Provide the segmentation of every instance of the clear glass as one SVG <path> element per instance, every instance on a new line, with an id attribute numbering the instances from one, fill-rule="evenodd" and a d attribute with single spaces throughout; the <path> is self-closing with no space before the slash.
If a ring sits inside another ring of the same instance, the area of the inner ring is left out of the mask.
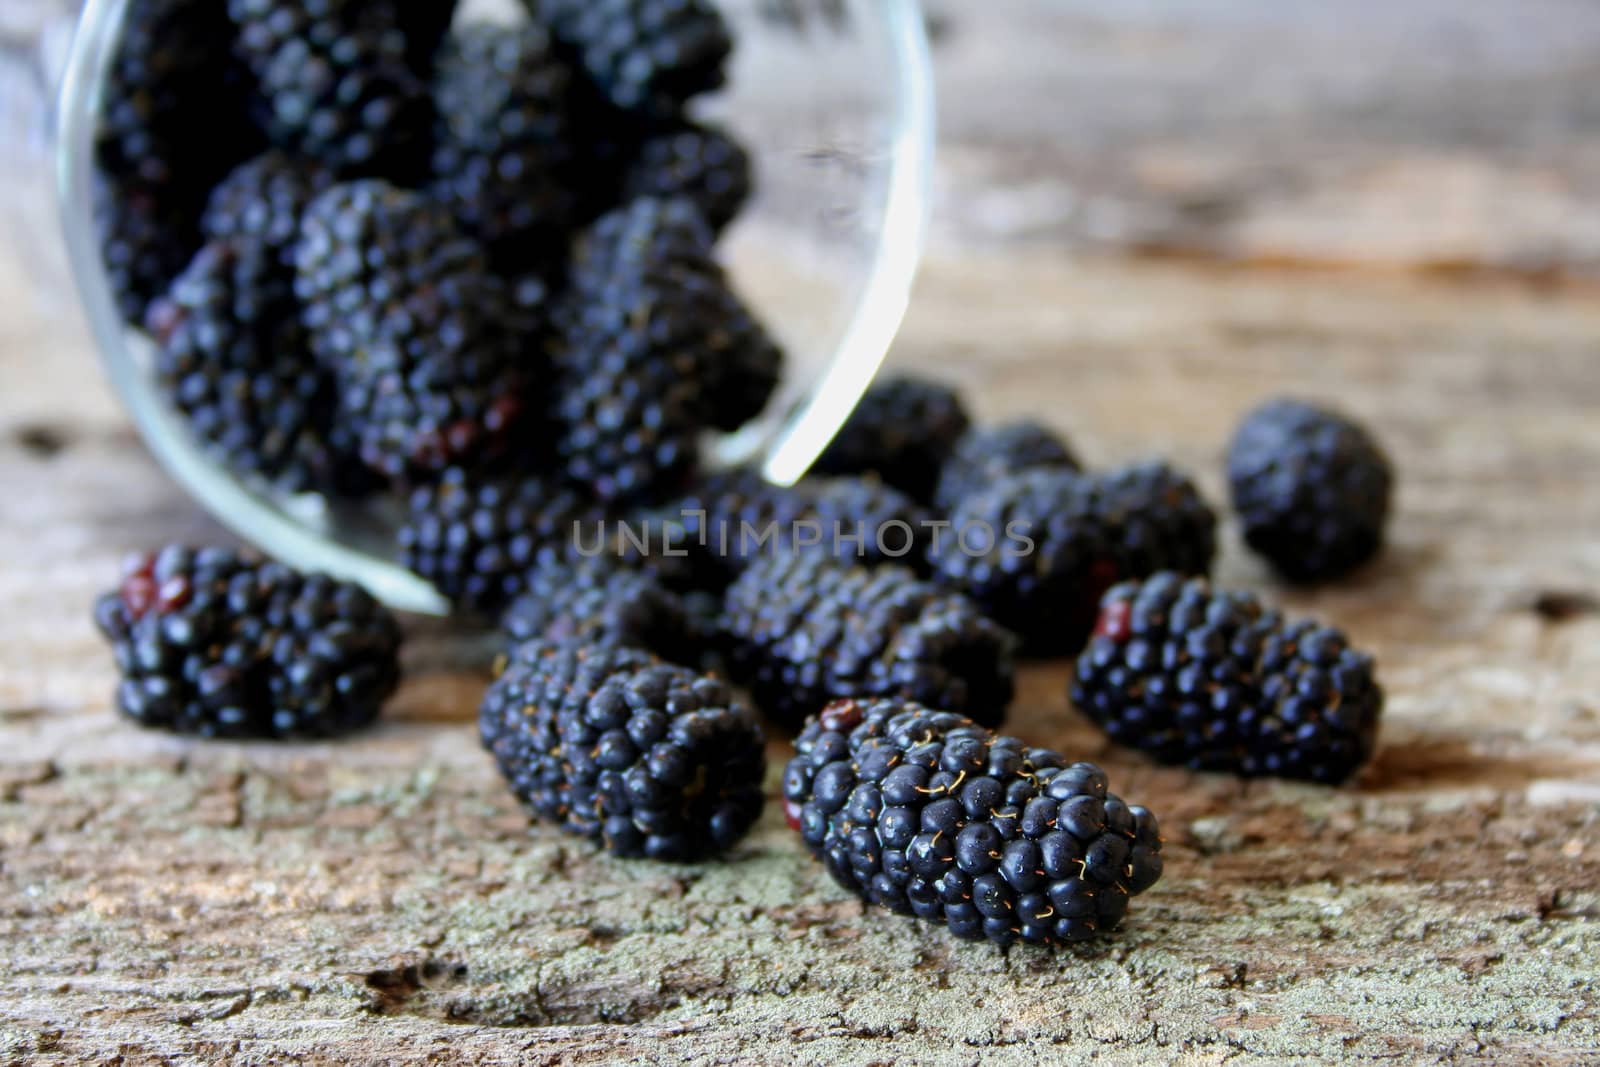
<path id="1" fill-rule="evenodd" d="M 739 39 L 728 90 L 707 101 L 703 113 L 730 126 L 752 151 L 759 174 L 757 197 L 724 241 L 723 252 L 736 284 L 788 351 L 786 379 L 763 419 L 712 444 L 713 463 L 759 461 L 769 480 L 786 484 L 800 478 L 839 428 L 873 378 L 901 323 L 923 246 L 935 134 L 933 93 L 924 21 L 918 0 L 721 0 Z M 129 0 L 87 0 L 70 50 L 59 98 L 56 159 L 68 254 L 106 371 L 152 452 L 189 493 L 236 533 L 287 563 L 356 580 L 397 609 L 442 615 L 449 607 L 431 587 L 394 562 L 393 534 L 398 518 L 391 505 L 341 505 L 315 497 L 285 497 L 241 480 L 203 455 L 153 385 L 147 338 L 121 323 L 101 260 L 90 193 L 100 91 Z M 503 17 L 508 0 L 464 0 L 462 16 Z"/>

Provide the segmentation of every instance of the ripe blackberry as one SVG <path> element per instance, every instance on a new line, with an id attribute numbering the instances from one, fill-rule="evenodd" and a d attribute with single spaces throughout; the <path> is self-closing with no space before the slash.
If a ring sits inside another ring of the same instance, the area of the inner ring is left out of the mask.
<path id="1" fill-rule="evenodd" d="M 574 557 L 578 540 L 597 517 L 591 506 L 573 491 L 533 478 L 481 479 L 453 467 L 435 483 L 412 491 L 407 518 L 397 534 L 403 565 L 432 584 L 455 605 L 495 618 L 512 600 L 526 592 L 530 573 L 541 562 Z"/>
<path id="2" fill-rule="evenodd" d="M 569 180 L 573 156 L 570 123 L 571 70 L 553 54 L 547 31 L 532 23 L 512 29 L 497 24 L 475 23 L 456 30 L 441 49 L 433 86 L 436 117 L 431 189 L 452 210 L 465 228 L 486 244 L 501 267 L 522 270 L 554 260 L 564 253 L 566 234 L 575 222 L 576 202 Z"/>
<path id="3" fill-rule="evenodd" d="M 1310 621 L 1289 622 L 1249 594 L 1214 591 L 1207 581 L 1165 572 L 1144 582 L 1120 585 L 1106 596 L 1094 638 L 1078 661 L 1071 694 L 1075 705 L 1120 743 L 1141 749 L 1163 762 L 1248 776 L 1270 775 L 1338 784 L 1353 775 L 1374 750 L 1383 701 L 1371 656 L 1351 649 L 1342 632 Z"/>
<path id="4" fill-rule="evenodd" d="M 726 593 L 720 628 L 729 646 L 728 661 L 734 679 L 748 686 L 758 705 L 791 729 L 833 700 L 849 697 L 898 697 L 959 709 L 989 724 L 999 723 L 1013 694 L 1012 636 L 982 615 L 970 601 L 918 581 L 913 572 L 893 565 L 873 569 L 847 565 L 815 553 L 779 553 L 754 560 Z"/>
<path id="5" fill-rule="evenodd" d="M 811 504 L 806 491 L 769 484 L 756 468 L 743 466 L 708 472 L 699 476 L 681 497 L 651 512 L 650 520 L 668 529 L 674 546 L 682 546 L 694 568 L 694 586 L 720 593 L 758 555 L 771 552 L 792 524 L 810 515 Z"/>
<path id="6" fill-rule="evenodd" d="M 122 678 L 117 691 L 118 709 L 143 725 L 209 737 L 329 737 L 349 732 L 373 721 L 398 682 L 400 633 L 395 617 L 357 586 L 320 575 L 308 575 L 226 549 L 171 547 L 130 562 L 118 590 L 102 596 L 95 605 L 96 623 L 112 645 Z"/>
<path id="7" fill-rule="evenodd" d="M 410 175 L 421 174 L 429 124 L 429 103 L 425 84 L 413 67 L 411 49 L 399 14 L 400 4 L 362 0 L 227 0 L 227 11 L 237 28 L 235 52 L 254 75 L 262 125 L 275 144 L 313 157 L 342 174 Z"/>
<path id="8" fill-rule="evenodd" d="M 1152 887 L 1162 874 L 1161 840 L 1156 816 L 1109 793 L 1101 769 L 990 731 L 961 716 L 899 701 L 840 701 L 807 722 L 784 774 L 785 814 L 837 883 L 869 903 L 945 925 L 961 939 L 1048 945 L 1085 940 L 1119 926 L 1132 897 Z"/>
<path id="9" fill-rule="evenodd" d="M 709 0 L 525 0 L 537 19 L 545 23 L 599 89 L 618 108 L 657 117 L 676 117 L 690 98 L 722 87 L 726 79 L 725 64 L 732 50 L 732 38 L 725 20 Z"/>
<path id="10" fill-rule="evenodd" d="M 605 644 L 637 648 L 677 663 L 692 664 L 699 658 L 703 634 L 697 631 L 680 597 L 668 589 L 657 573 L 604 556 L 574 561 L 546 558 L 535 565 L 525 578 L 526 592 L 513 602 L 501 619 L 500 628 L 516 643 L 539 639 L 558 642 L 577 641 L 590 646 Z"/>
<path id="11" fill-rule="evenodd" d="M 1247 543 L 1289 580 L 1307 582 L 1343 575 L 1373 557 L 1381 547 L 1393 489 L 1393 471 L 1387 455 L 1364 428 L 1337 413 L 1297 401 L 1280 399 L 1257 408 L 1241 424 L 1229 449 L 1228 469 L 1234 506 L 1241 519 Z"/>
<path id="12" fill-rule="evenodd" d="M 446 210 L 417 194 L 397 190 L 378 180 L 334 186 L 311 202 L 304 215 L 296 251 L 297 287 L 314 351 L 337 378 L 342 411 L 358 431 L 361 458 L 374 470 L 400 482 L 442 470 L 454 464 L 499 456 L 512 447 L 531 402 L 527 389 L 537 370 L 522 358 L 513 328 L 520 321 L 503 282 L 489 272 L 481 247 L 461 235 Z"/>
<path id="13" fill-rule="evenodd" d="M 936 508 L 946 514 L 953 512 L 963 500 L 986 490 L 1007 476 L 1038 469 L 1080 470 L 1080 464 L 1071 449 L 1056 433 L 1038 422 L 1024 419 L 990 427 L 973 427 L 962 435 L 942 467 L 933 501 Z"/>
<path id="14" fill-rule="evenodd" d="M 292 271 L 301 218 L 311 201 L 333 184 L 333 174 L 317 162 L 274 150 L 251 159 L 231 172 L 211 193 L 200 226 L 208 241 L 224 241 L 245 236 L 265 242 L 284 265 Z"/>
<path id="15" fill-rule="evenodd" d="M 803 480 L 796 488 L 806 505 L 804 517 L 815 523 L 821 541 L 812 550 L 846 561 L 872 565 L 891 561 L 919 573 L 927 570 L 926 550 L 931 538 L 931 512 L 905 494 L 870 477 L 860 478 L 820 478 Z"/>
<path id="16" fill-rule="evenodd" d="M 192 205 L 167 186 L 136 181 L 117 181 L 97 170 L 92 183 L 93 209 L 103 261 L 119 313 L 129 324 L 142 325 L 151 302 L 166 291 L 203 244 Z"/>
<path id="17" fill-rule="evenodd" d="M 928 553 L 936 582 L 971 597 L 991 617 L 1019 634 L 1025 651 L 1041 656 L 1079 649 L 1092 626 L 1099 597 L 1121 577 L 1120 532 L 1108 516 L 1090 480 L 1065 469 L 1041 469 L 1006 478 L 983 493 L 966 498 L 951 516 L 951 529 L 935 537 Z"/>
<path id="18" fill-rule="evenodd" d="M 335 416 L 332 384 L 311 360 L 297 316 L 290 274 L 265 239 L 241 236 L 208 244 L 163 297 L 152 305 L 146 324 L 155 343 L 154 369 L 159 386 L 205 451 L 234 473 L 256 476 L 288 492 L 331 490 L 360 481 L 346 473 L 354 459 L 340 455 L 328 437 Z"/>
<path id="19" fill-rule="evenodd" d="M 1200 576 L 1209 574 L 1216 549 L 1216 516 L 1189 477 L 1161 461 L 1145 461 L 1093 477 L 1104 514 L 1120 533 L 1118 574 L 1121 579 L 1139 579 L 1164 570 Z"/>
<path id="20" fill-rule="evenodd" d="M 879 381 L 868 390 L 852 415 L 815 464 L 816 474 L 876 474 L 887 484 L 923 502 L 931 502 L 942 466 L 969 425 L 969 418 L 956 391 L 943 384 L 910 376 L 900 376 Z"/>
<path id="21" fill-rule="evenodd" d="M 618 856 L 689 862 L 726 850 L 739 841 L 758 818 L 763 805 L 764 739 L 755 715 L 718 680 L 660 662 L 636 649 L 534 640 L 518 647 L 484 698 L 480 712 L 480 736 L 516 795 L 535 816 L 557 823 L 564 831 L 593 840 Z"/>
<path id="22" fill-rule="evenodd" d="M 752 193 L 752 161 L 742 145 L 721 128 L 690 123 L 654 134 L 642 143 L 623 180 L 623 196 L 626 201 L 643 197 L 666 198 L 685 198 L 692 202 L 713 230 L 720 232 L 737 217 Z"/>
<path id="23" fill-rule="evenodd" d="M 639 198 L 600 217 L 575 243 L 571 267 L 571 283 L 576 292 L 591 298 L 624 279 L 644 273 L 697 274 L 715 275 L 718 270 L 713 257 L 715 235 L 693 203 L 684 199 Z"/>

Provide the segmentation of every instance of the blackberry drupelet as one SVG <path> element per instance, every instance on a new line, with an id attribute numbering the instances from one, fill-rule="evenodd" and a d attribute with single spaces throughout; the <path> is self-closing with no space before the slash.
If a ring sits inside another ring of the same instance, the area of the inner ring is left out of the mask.
<path id="1" fill-rule="evenodd" d="M 117 692 L 118 709 L 143 725 L 210 737 L 334 737 L 371 723 L 398 683 L 400 630 L 393 616 L 359 587 L 321 575 L 307 575 L 227 549 L 170 547 L 130 562 L 119 589 L 100 598 L 95 605 L 96 622 L 113 647 L 122 679 Z"/>
<path id="2" fill-rule="evenodd" d="M 722 129 L 712 126 L 688 124 L 656 133 L 642 143 L 624 178 L 622 195 L 627 201 L 644 197 L 685 198 L 693 202 L 712 229 L 719 232 L 736 218 L 751 195 L 753 182 L 751 158 L 739 142 Z"/>
<path id="3" fill-rule="evenodd" d="M 560 642 L 577 641 L 588 646 L 609 645 L 638 648 L 675 663 L 692 664 L 699 659 L 704 634 L 697 629 L 679 596 L 667 588 L 658 573 L 606 556 L 575 560 L 547 559 L 536 564 L 525 578 L 526 591 L 508 608 L 499 625 L 514 643 L 538 639 Z"/>
<path id="4" fill-rule="evenodd" d="M 1045 656 L 1078 650 L 1089 635 L 1100 596 L 1121 578 L 1121 529 L 1111 520 L 1091 480 L 1066 469 L 1040 469 L 1005 478 L 986 491 L 965 499 L 951 516 L 951 529 L 935 537 L 928 553 L 935 581 L 972 598 L 989 616 L 1018 634 L 1027 653 Z"/>
<path id="5" fill-rule="evenodd" d="M 903 567 L 852 567 L 816 553 L 783 553 L 757 558 L 726 592 L 721 624 L 733 678 L 749 687 L 758 705 L 787 727 L 794 728 L 831 701 L 849 697 L 897 697 L 959 709 L 989 724 L 999 723 L 1013 694 L 1012 636 L 987 618 L 968 600 L 925 584 Z"/>
<path id="6" fill-rule="evenodd" d="M 932 500 L 942 466 L 971 422 L 957 393 L 945 384 L 910 376 L 899 376 L 878 381 L 868 390 L 850 418 L 818 460 L 813 470 L 820 474 L 877 474 L 884 482 L 924 503 Z"/>
<path id="7" fill-rule="evenodd" d="M 489 272 L 481 246 L 460 234 L 448 212 L 432 201 L 376 180 L 332 186 L 306 208 L 296 251 L 298 293 L 314 351 L 337 380 L 342 411 L 358 432 L 360 457 L 375 471 L 400 482 L 426 477 L 457 463 L 489 461 L 514 449 L 533 401 L 530 388 L 539 368 L 521 352 L 524 318 L 501 280 Z"/>
<path id="8" fill-rule="evenodd" d="M 155 344 L 154 371 L 162 393 L 187 424 L 204 451 L 236 474 L 254 475 L 287 492 L 352 488 L 360 482 L 352 457 L 341 456 L 328 437 L 335 418 L 333 384 L 316 366 L 307 350 L 292 291 L 292 276 L 267 240 L 247 235 L 209 243 L 163 297 L 152 305 L 146 324 Z"/>
<path id="9" fill-rule="evenodd" d="M 272 150 L 237 167 L 211 193 L 200 226 L 207 240 L 217 241 L 249 236 L 264 242 L 292 273 L 301 219 L 311 201 L 333 184 L 333 173 L 315 161 Z"/>
<path id="10" fill-rule="evenodd" d="M 723 87 L 726 79 L 725 65 L 734 45 L 726 22 L 710 0 L 525 0 L 537 20 L 543 21 L 603 94 L 618 108 L 659 118 L 676 117 L 693 96 Z"/>
<path id="11" fill-rule="evenodd" d="M 403 565 L 432 584 L 455 605 L 496 618 L 510 602 L 527 591 L 530 572 L 544 561 L 574 558 L 578 538 L 593 536 L 587 532 L 598 517 L 591 505 L 572 490 L 533 478 L 480 478 L 453 467 L 435 483 L 415 489 L 410 496 L 408 518 L 397 534 Z"/>
<path id="12" fill-rule="evenodd" d="M 194 212 L 195 206 L 166 186 L 136 181 L 117 181 L 97 170 L 92 183 L 93 211 L 104 264 L 119 313 L 129 324 L 142 325 L 151 302 L 167 290 L 203 244 Z"/>
<path id="13" fill-rule="evenodd" d="M 953 512 L 963 500 L 986 490 L 1005 477 L 1037 469 L 1080 470 L 1080 463 L 1068 445 L 1053 431 L 1036 421 L 1023 419 L 991 427 L 973 427 L 963 434 L 942 466 L 933 502 L 937 509 L 946 514 Z"/>
<path id="14" fill-rule="evenodd" d="M 991 732 L 958 715 L 899 701 L 840 701 L 807 722 L 784 776 L 785 814 L 837 883 L 869 903 L 945 925 L 958 937 L 1007 945 L 1019 941 L 1042 945 L 1081 941 L 1118 927 L 1132 898 L 1153 886 L 1162 874 L 1161 841 L 1156 816 L 1109 793 L 1102 770 Z"/>
<path id="15" fill-rule="evenodd" d="M 1105 517 L 1119 530 L 1119 579 L 1140 579 L 1164 570 L 1202 577 L 1210 573 L 1216 549 L 1216 516 L 1187 475 L 1160 461 L 1145 461 L 1093 477 Z"/>
<path id="16" fill-rule="evenodd" d="M 1381 547 L 1393 490 L 1393 471 L 1388 457 L 1365 429 L 1337 412 L 1282 398 L 1259 407 L 1242 422 L 1229 449 L 1228 470 L 1234 506 L 1241 519 L 1247 543 L 1289 580 L 1307 582 L 1341 576 L 1373 557 Z"/>
<path id="17" fill-rule="evenodd" d="M 754 824 L 763 806 L 764 740 L 756 716 L 719 681 L 657 660 L 636 649 L 534 640 L 518 647 L 484 698 L 480 712 L 480 736 L 516 795 L 535 816 L 597 843 L 616 855 L 670 861 L 693 861 L 733 847 Z"/>
<path id="18" fill-rule="evenodd" d="M 490 23 L 475 23 L 457 29 L 441 49 L 433 88 L 436 116 L 431 188 L 468 230 L 487 245 L 500 268 L 519 271 L 542 266 L 564 257 L 567 234 L 576 222 L 576 193 L 572 187 L 571 70 L 555 56 L 545 28 L 531 24 L 512 28 Z"/>
<path id="19" fill-rule="evenodd" d="M 430 120 L 427 86 L 412 65 L 413 57 L 399 11 L 403 4 L 372 0 L 227 0 L 227 11 L 237 28 L 235 52 L 255 78 L 260 123 L 275 144 L 313 157 L 343 175 L 380 174 L 391 177 L 422 175 Z"/>
<path id="20" fill-rule="evenodd" d="M 1372 657 L 1352 649 L 1341 631 L 1309 621 L 1289 622 L 1249 594 L 1216 591 L 1205 580 L 1164 573 L 1143 582 L 1120 585 L 1106 596 L 1094 639 L 1078 661 L 1072 692 L 1073 703 L 1118 742 L 1141 749 L 1162 762 L 1249 776 L 1282 776 L 1333 784 L 1348 779 L 1371 757 L 1384 704 Z"/>

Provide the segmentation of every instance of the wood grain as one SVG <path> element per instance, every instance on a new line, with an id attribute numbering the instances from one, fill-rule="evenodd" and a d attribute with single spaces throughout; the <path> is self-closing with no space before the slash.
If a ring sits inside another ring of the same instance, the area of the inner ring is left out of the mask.
<path id="1" fill-rule="evenodd" d="M 471 724 L 483 681 L 441 623 L 412 624 L 407 684 L 380 730 L 345 744 L 199 745 L 133 729 L 109 710 L 113 669 L 86 609 L 129 548 L 223 536 L 149 461 L 107 390 L 52 262 L 25 240 L 0 254 L 0 816 L 0 1063 L 775 1063 L 1298 1062 L 1589 1063 L 1600 1043 L 1593 961 L 1600 956 L 1600 421 L 1600 305 L 1582 285 L 1529 284 L 1505 276 L 1550 234 L 1488 193 L 1462 209 L 1481 241 L 1461 246 L 1425 217 L 1393 256 L 1365 237 L 1348 256 L 1338 226 L 1349 175 L 1445 153 L 1498 188 L 1528 166 L 1581 190 L 1595 158 L 1578 89 L 1599 48 L 1592 5 L 1567 1 L 1321 5 L 996 0 L 988 6 L 942 4 L 949 151 L 938 238 L 895 361 L 963 384 L 984 418 L 1042 415 L 1100 465 L 1157 452 L 1192 468 L 1220 502 L 1219 453 L 1241 411 L 1280 390 L 1335 401 L 1367 418 L 1397 458 L 1402 484 L 1391 549 L 1351 581 L 1315 593 L 1278 588 L 1228 529 L 1219 577 L 1337 622 L 1378 654 L 1391 700 L 1380 754 L 1355 786 L 1334 790 L 1166 771 L 1108 745 L 1068 707 L 1060 665 L 1028 670 L 1011 728 L 1107 766 L 1118 791 L 1164 816 L 1169 872 L 1107 943 L 1057 955 L 962 944 L 929 927 L 865 910 L 827 880 L 772 810 L 729 862 L 691 868 L 616 862 L 525 820 L 476 745 Z M 1298 146 L 1383 130 L 1344 173 L 1307 160 Z M 1508 87 L 1561 104 L 1567 135 L 1521 128 Z M 1359 84 L 1398 84 L 1398 113 L 1362 108 Z M 1558 255 L 1564 279 L 1595 262 L 1587 237 Z M 1221 71 L 1252 86 L 1237 102 L 1201 92 Z M 1418 177 L 1415 200 L 1371 187 L 1396 217 L 1433 196 Z M 1118 211 L 1028 215 L 1057 196 Z M 1444 277 L 1411 268 L 1460 255 L 1473 268 Z M 1184 263 L 1122 255 L 1158 245 L 1186 247 Z M 1299 238 L 1249 243 L 1273 219 Z M 1190 208 L 1221 188 L 1229 210 Z M 1141 181 L 1151 154 L 1178 162 Z M 1594 211 L 1558 195 L 1563 219 Z M 1119 102 L 1086 91 L 1104 77 Z M 1478 127 L 1457 128 L 1475 98 Z"/>

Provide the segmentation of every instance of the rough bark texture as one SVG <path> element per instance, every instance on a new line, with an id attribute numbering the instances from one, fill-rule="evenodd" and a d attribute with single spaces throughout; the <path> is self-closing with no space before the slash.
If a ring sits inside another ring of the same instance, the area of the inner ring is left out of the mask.
<path id="1" fill-rule="evenodd" d="M 1212 130 L 1235 130 L 1206 149 L 1225 203 L 1271 205 L 1242 174 L 1300 174 L 1308 197 L 1270 207 L 1309 262 L 1426 265 L 1432 258 L 1317 238 L 1317 206 L 1368 196 L 1422 247 L 1445 239 L 1398 189 L 1435 189 L 1436 173 L 1414 163 L 1443 143 L 1492 185 L 1533 167 L 1592 191 L 1596 146 L 1578 91 L 1600 60 L 1593 8 L 1581 2 L 1340 4 L 1337 57 L 1308 46 L 1306 60 L 1418 105 L 1362 151 L 1403 180 L 1368 187 L 1272 142 L 1226 94 L 1221 75 L 1254 71 L 1257 100 L 1277 99 L 1269 70 L 1301 71 L 1282 45 L 1314 25 L 1241 3 L 1179 5 L 1199 37 L 1086 0 L 1002 1 L 943 6 L 952 147 L 943 228 L 896 360 L 967 385 L 985 418 L 1028 412 L 1058 424 L 1098 464 L 1159 452 L 1195 469 L 1220 503 L 1219 453 L 1243 409 L 1280 390 L 1333 400 L 1367 418 L 1395 454 L 1402 482 L 1392 548 L 1353 580 L 1315 593 L 1277 588 L 1229 530 L 1220 575 L 1336 621 L 1378 653 L 1391 699 L 1380 756 L 1352 788 L 1332 790 L 1167 771 L 1106 745 L 1067 705 L 1062 667 L 1029 670 L 1010 728 L 1106 765 L 1119 792 L 1164 816 L 1168 871 L 1116 938 L 1077 952 L 1001 951 L 863 908 L 828 881 L 773 810 L 729 862 L 690 868 L 618 862 L 524 820 L 470 728 L 483 678 L 440 623 L 413 625 L 408 683 L 381 729 L 341 745 L 201 745 L 137 731 L 108 710 L 113 671 L 86 609 L 129 548 L 223 536 L 149 461 L 97 373 L 68 295 L 12 247 L 0 256 L 0 545 L 0 1062 L 767 1062 L 783 1064 L 1308 1061 L 1593 1063 L 1600 900 L 1600 420 L 1600 307 L 1583 287 L 1402 273 L 1070 258 L 1054 239 L 1074 232 L 996 230 L 983 204 L 1020 210 L 1007 174 L 1055 194 L 1094 185 L 1074 161 L 1096 158 L 1120 191 L 1130 153 L 1081 147 L 1118 139 L 1117 123 L 1211 93 L 1215 127 L 1173 114 L 1129 138 L 1189 159 Z M 1464 260 L 1497 273 L 1544 239 L 1496 195 L 1465 215 L 1487 241 Z M 1082 98 L 1092 55 L 1173 89 L 1146 108 Z M 1284 131 L 1360 131 L 1376 120 L 1285 92 Z M 1410 39 L 1398 10 L 1460 26 L 1454 62 Z M 1518 70 L 1557 126 L 1539 141 L 1500 89 Z M 1240 224 L 1204 226 L 1186 253 L 1234 255 Z M 1586 271 L 1600 240 L 1556 257 L 1563 278 Z M 1015 104 L 976 97 L 1006 62 Z M 1440 71 L 1438 96 L 1407 96 L 1418 67 Z M 1048 122 L 1061 124 L 1050 148 L 1020 149 Z M 1482 124 L 1467 138 L 1449 120 L 1470 112 Z M 1517 46 L 1490 47 L 1515 17 Z M 1129 214 L 1157 219 L 1155 193 Z M 1378 58 L 1363 43 L 1397 34 Z"/>

